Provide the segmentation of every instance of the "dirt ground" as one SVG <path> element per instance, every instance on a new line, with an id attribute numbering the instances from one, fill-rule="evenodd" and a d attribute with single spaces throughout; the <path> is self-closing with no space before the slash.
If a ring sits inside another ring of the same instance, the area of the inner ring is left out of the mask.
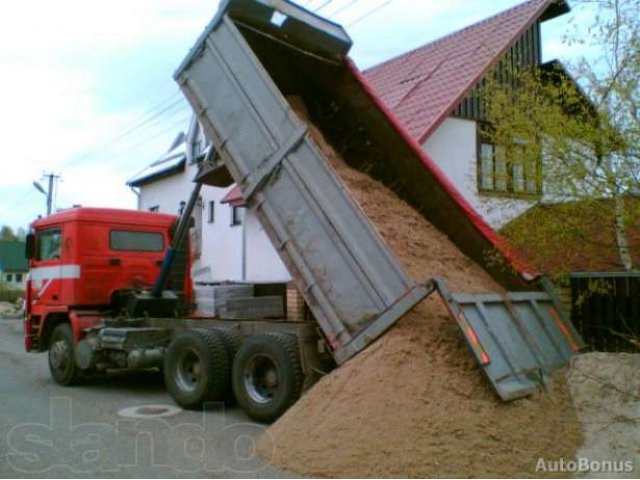
<path id="1" fill-rule="evenodd" d="M 579 419 L 583 429 L 584 443 L 577 453 L 577 457 L 585 458 L 591 461 L 616 461 L 619 470 L 621 462 L 631 462 L 633 469 L 629 471 L 604 473 L 600 472 L 578 472 L 575 476 L 581 478 L 640 478 L 640 354 L 609 353 L 593 352 L 574 357 L 567 379 Z"/>

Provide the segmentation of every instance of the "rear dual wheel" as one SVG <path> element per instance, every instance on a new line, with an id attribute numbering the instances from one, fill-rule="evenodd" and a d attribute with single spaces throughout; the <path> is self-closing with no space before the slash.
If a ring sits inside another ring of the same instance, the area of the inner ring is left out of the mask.
<path id="1" fill-rule="evenodd" d="M 262 422 L 272 422 L 284 413 L 300 396 L 304 379 L 301 364 L 297 338 L 289 334 L 262 334 L 252 336 L 243 343 L 234 358 L 232 372 L 232 384 L 235 397 L 240 407 L 253 419 Z"/>
<path id="2" fill-rule="evenodd" d="M 300 396 L 304 378 L 301 364 L 297 337 L 289 334 L 260 334 L 249 337 L 243 344 L 240 336 L 232 331 L 213 329 L 189 329 L 178 334 L 171 343 L 166 353 L 164 368 L 165 385 L 176 403 L 184 408 L 197 408 L 206 402 L 229 402 L 234 396 L 239 406 L 253 419 L 262 422 L 272 422 L 284 413 Z"/>
<path id="3" fill-rule="evenodd" d="M 225 401 L 230 391 L 230 375 L 231 361 L 228 348 L 222 335 L 214 329 L 189 329 L 178 334 L 170 344 L 165 356 L 164 371 L 164 377 L 166 388 L 177 404 L 184 408 L 192 409 L 201 407 L 203 403 Z"/>

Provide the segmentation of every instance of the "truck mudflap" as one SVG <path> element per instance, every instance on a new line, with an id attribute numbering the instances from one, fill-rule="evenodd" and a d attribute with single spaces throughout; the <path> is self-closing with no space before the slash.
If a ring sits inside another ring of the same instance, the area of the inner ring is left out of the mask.
<path id="1" fill-rule="evenodd" d="M 585 347 L 583 341 L 560 307 L 557 300 L 550 291 L 510 292 L 502 294 L 492 293 L 475 294 L 451 292 L 441 278 L 434 280 L 434 285 L 462 332 L 474 356 L 501 399 L 507 401 L 528 395 L 539 389 L 543 389 L 552 373 L 567 364 L 571 357 Z"/>

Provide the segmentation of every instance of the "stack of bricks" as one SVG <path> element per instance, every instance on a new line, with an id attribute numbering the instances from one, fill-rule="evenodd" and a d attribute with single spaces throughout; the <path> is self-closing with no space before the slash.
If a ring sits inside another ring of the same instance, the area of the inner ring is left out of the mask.
<path id="1" fill-rule="evenodd" d="M 290 321 L 304 321 L 306 317 L 306 307 L 304 299 L 297 289 L 295 285 L 289 284 L 287 287 L 287 296 L 286 301 L 287 319 Z"/>

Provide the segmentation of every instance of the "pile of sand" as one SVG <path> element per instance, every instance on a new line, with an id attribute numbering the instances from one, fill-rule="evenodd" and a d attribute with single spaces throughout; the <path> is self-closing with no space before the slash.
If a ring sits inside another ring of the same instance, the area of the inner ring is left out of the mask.
<path id="1" fill-rule="evenodd" d="M 539 476 L 535 469 L 538 459 L 572 459 L 581 442 L 581 434 L 564 377 L 560 374 L 551 382 L 548 392 L 509 403 L 499 401 L 476 365 L 461 335 L 437 295 L 433 295 L 407 315 L 390 331 L 367 349 L 322 379 L 260 438 L 258 451 L 265 459 L 281 468 L 312 476 L 364 477 Z M 418 280 L 443 275 L 452 289 L 473 292 L 500 289 L 478 265 L 462 254 L 449 239 L 434 228 L 422 216 L 383 185 L 346 165 L 324 140 L 320 132 L 312 127 L 312 134 L 354 196 L 408 272 Z M 297 105 L 300 116 L 305 117 L 304 111 Z"/>

